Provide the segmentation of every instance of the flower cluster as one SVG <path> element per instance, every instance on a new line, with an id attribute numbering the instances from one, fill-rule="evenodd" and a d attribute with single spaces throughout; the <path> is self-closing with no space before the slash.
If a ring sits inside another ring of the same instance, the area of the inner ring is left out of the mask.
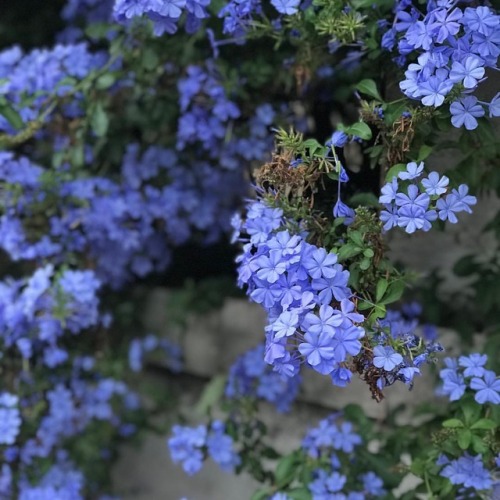
<path id="1" fill-rule="evenodd" d="M 468 356 L 461 356 L 457 359 L 453 358 L 445 358 L 446 367 L 440 371 L 440 376 L 443 383 L 440 393 L 449 397 L 450 401 L 455 401 L 461 399 L 468 388 L 474 390 L 474 398 L 477 403 L 482 404 L 490 403 L 494 405 L 500 404 L 500 378 L 492 371 L 485 368 L 487 361 L 487 354 L 474 353 Z"/>
<path id="2" fill-rule="evenodd" d="M 179 21 L 183 13 L 186 13 L 185 28 L 188 33 L 194 33 L 200 28 L 202 20 L 209 17 L 207 10 L 211 0 L 165 0 L 161 2 L 149 0 L 116 0 L 113 7 L 113 14 L 116 21 L 123 24 L 128 25 L 136 18 L 145 17 L 153 22 L 153 31 L 156 36 L 162 36 L 164 33 L 173 34 L 177 31 Z"/>
<path id="3" fill-rule="evenodd" d="M 394 227 L 403 227 L 407 233 L 411 234 L 418 230 L 429 231 L 432 226 L 432 222 L 438 219 L 455 223 L 459 222 L 455 214 L 464 211 L 472 214 L 471 205 L 475 205 L 477 201 L 475 197 L 468 194 L 468 187 L 464 184 L 448 193 L 449 180 L 445 175 L 441 176 L 436 172 L 430 172 L 427 177 L 420 179 L 424 174 L 424 163 L 409 162 L 403 171 L 382 187 L 381 194 L 379 201 L 384 207 L 380 214 L 380 218 L 384 224 L 384 229 L 388 230 Z"/>
<path id="4" fill-rule="evenodd" d="M 308 486 L 313 500 L 322 500 L 328 498 L 341 498 L 347 500 L 359 500 L 380 497 L 386 493 L 383 487 L 383 481 L 373 472 L 365 472 L 359 475 L 351 485 L 353 478 L 348 482 L 348 476 L 352 475 L 349 463 L 355 460 L 356 448 L 364 443 L 362 437 L 354 431 L 352 423 L 346 421 L 339 423 L 339 414 L 334 414 L 321 421 L 317 427 L 308 431 L 302 443 L 302 447 L 309 456 L 316 460 L 321 460 L 324 465 L 314 471 L 314 478 Z M 354 487 L 357 491 L 349 491 L 349 487 Z"/>
<path id="5" fill-rule="evenodd" d="M 500 116 L 500 94 L 496 95 L 489 103 L 478 101 L 477 97 L 470 95 L 486 77 L 486 68 L 498 69 L 498 58 L 500 54 L 500 40 L 498 34 L 500 23 L 500 16 L 486 6 L 468 6 L 464 8 L 456 5 L 463 2 L 441 1 L 428 3 L 428 12 L 424 15 L 409 1 L 397 1 L 395 8 L 395 17 L 393 26 L 383 36 L 382 45 L 385 49 L 392 50 L 398 38 L 397 47 L 400 54 L 399 62 L 403 65 L 409 55 L 417 53 L 417 61 L 410 64 L 405 73 L 405 79 L 400 84 L 401 89 L 408 98 L 421 100 L 424 106 L 440 106 L 447 100 L 451 102 L 450 108 L 452 124 L 456 127 L 464 126 L 469 130 L 475 129 L 478 125 L 477 119 L 485 115 L 485 107 L 489 112 L 489 116 Z"/>
<path id="6" fill-rule="evenodd" d="M 238 170 L 242 162 L 265 159 L 272 148 L 272 136 L 269 131 L 269 127 L 275 119 L 276 113 L 271 104 L 264 104 L 257 106 L 253 115 L 249 118 L 247 127 L 241 137 L 233 133 L 230 140 L 226 139 L 228 129 L 233 127 L 236 120 L 241 117 L 241 111 L 237 104 L 229 98 L 221 82 L 220 77 L 209 60 L 205 68 L 198 66 L 188 66 L 185 77 L 178 81 L 179 101 L 181 115 L 178 122 L 177 139 L 177 150 L 192 150 L 195 144 L 201 148 L 200 153 L 217 162 L 221 166 L 230 170 Z"/>
<path id="7" fill-rule="evenodd" d="M 225 425 L 220 421 L 214 420 L 209 428 L 203 424 L 195 428 L 184 426 L 175 425 L 172 429 L 172 435 L 168 440 L 168 446 L 172 460 L 176 463 L 181 462 L 183 469 L 187 474 L 192 475 L 200 471 L 203 465 L 203 461 L 209 456 L 224 470 L 229 472 L 239 465 L 241 460 L 234 448 L 234 444 L 233 440 L 225 431 Z"/>
<path id="8" fill-rule="evenodd" d="M 61 98 L 77 92 L 75 85 L 80 80 L 92 72 L 104 66 L 108 62 L 108 57 L 104 51 L 92 53 L 86 43 L 57 45 L 52 49 L 36 49 L 26 54 L 17 46 L 0 52 L 0 95 L 13 105 L 24 122 L 39 120 L 42 115 L 46 120 L 49 115 L 48 96 Z M 64 108 L 65 115 L 74 116 L 80 116 L 84 112 L 78 104 L 78 100 L 73 99 Z M 3 115 L 0 115 L 0 130 L 11 134 L 16 131 Z"/>
<path id="9" fill-rule="evenodd" d="M 301 383 L 301 379 L 298 375 L 291 378 L 271 370 L 270 366 L 266 364 L 264 360 L 265 348 L 263 344 L 241 355 L 236 362 L 231 366 L 225 393 L 228 398 L 234 398 L 251 397 L 265 400 L 275 405 L 279 412 L 285 412 L 289 411 L 291 405 L 297 396 Z"/>
<path id="10" fill-rule="evenodd" d="M 302 361 L 319 373 L 331 375 L 335 384 L 345 370 L 342 365 L 348 357 L 357 355 L 361 349 L 361 340 L 365 334 L 364 329 L 358 325 L 364 321 L 364 317 L 355 311 L 355 304 L 351 301 L 352 293 L 347 285 L 349 274 L 337 261 L 336 255 L 306 242 L 303 234 L 294 234 L 284 227 L 286 223 L 281 209 L 268 206 L 264 201 L 257 201 L 248 205 L 246 222 L 235 221 L 235 228 L 245 232 L 243 252 L 238 258 L 239 266 L 238 272 L 239 284 L 248 286 L 247 292 L 251 299 L 265 308 L 269 316 L 269 324 L 266 328 L 265 361 L 274 366 L 275 370 L 287 376 L 296 376 Z"/>
<path id="11" fill-rule="evenodd" d="M 375 387 L 380 390 L 398 381 L 405 383 L 411 388 L 413 384 L 414 377 L 421 374 L 420 367 L 425 363 L 430 361 L 435 353 L 443 350 L 442 346 L 435 341 L 436 335 L 435 328 L 430 325 L 423 326 L 423 338 L 416 333 L 420 326 L 418 320 L 421 309 L 417 303 L 413 303 L 404 307 L 402 311 L 395 311 L 389 310 L 384 318 L 378 321 L 377 330 L 372 337 L 372 351 L 371 356 L 363 356 L 358 362 L 358 371 L 375 383 Z"/>
<path id="12" fill-rule="evenodd" d="M 491 473 L 486 468 L 480 455 L 473 456 L 465 452 L 462 457 L 450 461 L 446 455 L 441 455 L 438 460 L 437 464 L 445 467 L 440 471 L 440 475 L 449 479 L 451 484 L 461 486 L 466 489 L 471 489 L 474 493 L 479 491 L 490 490 L 493 484 Z"/>
<path id="13" fill-rule="evenodd" d="M 170 261 L 169 248 L 185 243 L 194 232 L 203 233 L 206 242 L 215 241 L 228 226 L 232 210 L 242 186 L 239 172 L 218 169 L 205 162 L 198 162 L 193 170 L 188 170 L 178 163 L 177 155 L 171 150 L 155 147 L 150 148 L 141 155 L 138 145 L 130 145 L 123 160 L 121 179 L 117 183 L 105 177 L 74 178 L 54 186 L 45 182 L 44 169 L 23 158 L 17 159 L 10 153 L 0 154 L 0 178 L 8 187 L 3 196 L 5 212 L 0 219 L 0 246 L 15 260 L 31 260 L 39 258 L 50 258 L 56 263 L 62 262 L 68 253 L 86 255 L 95 262 L 96 274 L 102 281 L 115 287 L 122 285 L 134 276 L 144 276 L 152 271 L 165 269 Z M 49 220 L 29 218 L 43 207 L 57 206 Z M 170 182 L 156 188 L 158 180 L 168 178 Z M 228 189 L 232 190 L 232 196 L 224 196 Z M 59 175 L 64 178 L 64 168 Z"/>

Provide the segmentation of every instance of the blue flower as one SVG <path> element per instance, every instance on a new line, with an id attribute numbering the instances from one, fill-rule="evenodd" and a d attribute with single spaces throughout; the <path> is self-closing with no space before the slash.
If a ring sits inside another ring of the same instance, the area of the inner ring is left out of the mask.
<path id="1" fill-rule="evenodd" d="M 438 196 L 443 194 L 447 191 L 447 187 L 449 183 L 449 178 L 445 176 L 440 177 L 437 172 L 430 172 L 428 177 L 422 180 L 422 184 L 424 188 L 426 193 L 430 196 Z"/>
<path id="2" fill-rule="evenodd" d="M 476 391 L 475 400 L 480 404 L 484 404 L 488 402 L 495 404 L 500 404 L 500 380 L 493 371 L 486 370 L 482 378 L 473 378 L 470 383 L 471 388 Z"/>
<path id="3" fill-rule="evenodd" d="M 467 130 L 474 130 L 478 125 L 476 118 L 484 116 L 485 112 L 484 108 L 479 104 L 477 104 L 477 98 L 473 96 L 468 96 L 456 101 L 452 102 L 450 106 L 450 111 L 452 115 L 451 119 L 452 125 L 458 128 L 464 125 Z"/>
<path id="4" fill-rule="evenodd" d="M 344 217 L 344 225 L 349 225 L 353 223 L 356 215 L 354 210 L 346 205 L 339 199 L 335 204 L 333 208 L 333 213 L 334 217 Z"/>
<path id="5" fill-rule="evenodd" d="M 395 352 L 393 348 L 389 346 L 376 345 L 373 351 L 374 356 L 373 361 L 375 367 L 382 368 L 386 371 L 391 371 L 397 366 L 403 363 L 403 357 L 399 353 Z"/>
<path id="6" fill-rule="evenodd" d="M 468 356 L 460 356 L 458 361 L 460 366 L 465 367 L 464 374 L 467 377 L 482 377 L 485 371 L 484 366 L 487 361 L 487 355 L 485 354 L 474 353 Z"/>
<path id="7" fill-rule="evenodd" d="M 348 135 L 345 132 L 341 131 L 335 131 L 332 135 L 330 140 L 327 143 L 327 145 L 334 145 L 332 146 L 337 147 L 341 148 L 344 147 L 347 143 L 349 139 Z"/>
<path id="8" fill-rule="evenodd" d="M 276 9 L 279 13 L 287 15 L 292 15 L 298 13 L 298 7 L 300 3 L 300 0 L 271 0 L 271 3 Z"/>
<path id="9" fill-rule="evenodd" d="M 383 204 L 389 204 L 395 200 L 397 193 L 398 189 L 398 185 L 397 178 L 393 177 L 390 183 L 386 183 L 381 190 L 381 195 L 379 198 L 379 202 Z"/>
<path id="10" fill-rule="evenodd" d="M 469 56 L 464 60 L 463 64 L 459 61 L 454 61 L 451 68 L 449 76 L 450 80 L 454 83 L 462 83 L 466 89 L 471 89 L 477 86 L 479 81 L 485 74 L 484 62 L 479 57 Z"/>
<path id="11" fill-rule="evenodd" d="M 308 363 L 317 371 L 323 374 L 329 374 L 333 369 L 333 365 L 330 361 L 335 357 L 334 348 L 332 345 L 332 335 L 327 332 L 323 332 L 316 334 L 307 331 L 304 336 L 305 342 L 300 343 L 298 348 L 300 353 L 306 357 Z"/>
<path id="12" fill-rule="evenodd" d="M 399 178 L 403 180 L 410 180 L 415 179 L 421 176 L 423 172 L 424 167 L 424 163 L 421 161 L 419 165 L 415 162 L 411 162 L 407 164 L 406 171 L 400 172 L 398 175 Z"/>

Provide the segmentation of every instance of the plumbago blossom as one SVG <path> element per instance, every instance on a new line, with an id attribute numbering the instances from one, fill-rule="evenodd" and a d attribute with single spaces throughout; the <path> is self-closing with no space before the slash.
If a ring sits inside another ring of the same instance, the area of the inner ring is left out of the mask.
<path id="1" fill-rule="evenodd" d="M 64 112 L 73 117 L 84 115 L 84 110 L 81 104 L 81 96 L 77 95 L 76 84 L 91 73 L 102 69 L 109 60 L 109 56 L 103 51 L 91 52 L 86 42 L 77 44 L 59 44 L 51 49 L 35 49 L 28 53 L 24 54 L 20 47 L 16 46 L 0 52 L 0 96 L 15 108 L 24 122 L 35 121 L 43 117 L 44 121 L 48 121 L 52 109 L 48 103 L 55 98 L 61 99 L 71 95 L 71 100 L 63 106 Z M 15 130 L 3 115 L 0 115 L 0 131 L 14 134 Z"/>
<path id="2" fill-rule="evenodd" d="M 411 234 L 418 230 L 429 231 L 432 227 L 432 223 L 438 219 L 442 221 L 448 221 L 454 224 L 458 222 L 456 214 L 463 211 L 472 213 L 471 207 L 477 203 L 476 197 L 468 194 L 468 188 L 464 183 L 456 189 L 449 190 L 449 179 L 445 175 L 441 176 L 436 172 L 430 172 L 424 179 L 424 163 L 411 162 L 406 165 L 406 169 L 398 174 L 382 187 L 379 201 L 384 208 L 379 215 L 386 231 L 396 227 L 404 228 L 405 232 Z"/>
<path id="3" fill-rule="evenodd" d="M 489 403 L 493 405 L 500 405 L 500 377 L 494 372 L 485 368 L 488 358 L 486 354 L 474 353 L 468 356 L 460 356 L 458 359 L 454 358 L 445 358 L 446 367 L 440 371 L 440 377 L 443 383 L 438 393 L 449 397 L 450 401 L 456 401 L 461 399 L 467 393 L 473 393 L 475 401 L 481 405 Z"/>
<path id="4" fill-rule="evenodd" d="M 497 422 L 491 420 L 491 407 L 500 405 L 500 378 L 494 371 L 487 369 L 488 358 L 487 354 L 473 353 L 467 356 L 463 355 L 457 358 L 444 358 L 445 368 L 440 370 L 441 386 L 437 391 L 438 395 L 447 396 L 451 402 L 459 405 L 463 402 L 471 408 L 472 403 L 471 394 L 476 404 L 478 414 L 484 412 L 486 418 L 478 418 L 477 422 L 470 427 L 483 433 L 496 428 Z M 458 458 L 453 459 L 443 452 L 437 459 L 437 465 L 442 467 L 440 475 L 448 479 L 452 485 L 458 486 L 472 495 L 497 489 L 500 485 L 485 458 L 482 454 L 484 450 L 479 455 L 478 450 L 474 445 L 475 456 L 466 451 Z M 459 431 L 465 426 L 459 419 L 452 419 L 442 424 L 445 426 Z M 497 456 L 496 463 L 498 469 L 499 461 Z M 467 450 L 468 446 L 461 446 L 461 448 Z M 464 410 L 464 415 L 468 414 Z"/>
<path id="5" fill-rule="evenodd" d="M 282 209 L 270 206 L 263 199 L 249 203 L 244 222 L 238 216 L 234 220 L 235 238 L 243 243 L 243 253 L 237 258 L 239 286 L 246 286 L 250 299 L 264 307 L 268 314 L 269 323 L 266 329 L 266 342 L 264 358 L 278 373 L 291 377 L 296 377 L 302 364 L 320 373 L 330 376 L 333 384 L 342 387 L 348 385 L 354 372 L 360 372 L 370 386 L 374 397 L 381 398 L 380 391 L 398 380 L 411 386 L 415 375 L 420 374 L 420 365 L 442 347 L 431 339 L 427 344 L 414 333 L 417 323 L 413 314 L 407 321 L 401 313 L 391 312 L 383 319 L 366 329 L 364 316 L 356 310 L 357 298 L 348 286 L 349 272 L 338 263 L 336 254 L 306 242 L 307 234 L 284 216 Z"/>
<path id="6" fill-rule="evenodd" d="M 276 406 L 277 410 L 281 412 L 288 412 L 293 402 L 297 396 L 301 383 L 301 376 L 289 377 L 272 370 L 270 366 L 264 361 L 264 354 L 265 346 L 262 344 L 239 357 L 229 370 L 228 380 L 225 391 L 225 394 L 228 399 L 247 397 L 261 399 L 267 401 Z"/>
<path id="7" fill-rule="evenodd" d="M 176 463 L 181 462 L 183 469 L 188 475 L 193 475 L 200 471 L 203 465 L 203 461 L 208 457 L 212 458 L 222 469 L 228 472 L 232 472 L 241 462 L 241 458 L 236 451 L 233 440 L 226 432 L 223 422 L 216 420 L 209 426 L 203 425 L 193 428 L 185 426 L 175 425 L 172 429 L 172 435 L 167 442 L 172 459 Z"/>
<path id="8" fill-rule="evenodd" d="M 400 55 L 396 60 L 400 65 L 405 65 L 408 60 L 417 59 L 407 66 L 404 80 L 400 82 L 400 88 L 407 97 L 418 100 L 425 106 L 439 107 L 446 102 L 450 104 L 451 122 L 457 128 L 464 126 L 468 131 L 478 127 L 478 119 L 488 113 L 490 117 L 500 115 L 496 102 L 498 95 L 489 102 L 480 101 L 473 93 L 478 89 L 479 84 L 487 78 L 487 70 L 498 71 L 498 58 L 500 54 L 500 16 L 486 5 L 469 6 L 468 2 L 434 1 L 427 2 L 427 12 L 423 13 L 411 2 L 396 1 L 394 9 L 395 15 L 393 26 L 382 37 L 382 47 L 391 51 L 396 44 Z"/>

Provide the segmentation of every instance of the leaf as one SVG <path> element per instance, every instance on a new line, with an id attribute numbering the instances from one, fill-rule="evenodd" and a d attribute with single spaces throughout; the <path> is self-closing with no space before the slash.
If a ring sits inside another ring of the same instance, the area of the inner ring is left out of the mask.
<path id="1" fill-rule="evenodd" d="M 377 282 L 376 291 L 376 301 L 378 304 L 383 297 L 387 289 L 389 284 L 387 280 L 382 278 Z"/>
<path id="2" fill-rule="evenodd" d="M 374 252 L 371 248 L 367 248 L 363 253 L 363 254 L 366 258 L 370 259 L 374 257 Z"/>
<path id="3" fill-rule="evenodd" d="M 149 71 L 151 71 L 155 69 L 159 64 L 159 59 L 155 52 L 151 48 L 147 48 L 143 50 L 143 51 L 141 60 L 143 68 Z"/>
<path id="4" fill-rule="evenodd" d="M 485 444 L 481 438 L 476 435 L 472 435 L 472 446 L 475 452 L 481 454 L 483 454 L 488 451 L 489 447 Z"/>
<path id="5" fill-rule="evenodd" d="M 361 247 L 365 246 L 365 244 L 363 240 L 363 236 L 361 232 L 357 231 L 349 231 L 348 237 L 356 246 Z"/>
<path id="6" fill-rule="evenodd" d="M 221 398 L 223 396 L 226 384 L 226 377 L 222 375 L 218 375 L 213 378 L 206 386 L 195 408 L 195 412 L 201 415 L 207 414 L 209 409 L 217 403 Z"/>
<path id="7" fill-rule="evenodd" d="M 426 145 L 423 145 L 419 150 L 418 155 L 416 161 L 419 162 L 424 161 L 432 152 L 434 148 L 430 146 Z"/>
<path id="8" fill-rule="evenodd" d="M 358 311 L 361 311 L 369 309 L 375 306 L 372 304 L 366 301 L 359 301 L 357 307 Z"/>
<path id="9" fill-rule="evenodd" d="M 394 281 L 390 284 L 386 293 L 385 297 L 381 300 L 380 304 L 386 305 L 398 301 L 402 296 L 406 285 L 404 281 L 400 279 L 401 280 Z"/>
<path id="10" fill-rule="evenodd" d="M 116 76 L 112 73 L 107 73 L 103 75 L 102 75 L 97 79 L 96 84 L 96 88 L 102 90 L 108 89 L 110 87 L 114 84 L 116 80 Z"/>
<path id="11" fill-rule="evenodd" d="M 97 137 L 101 137 L 105 136 L 108 129 L 109 123 L 109 119 L 101 103 L 97 103 L 94 109 L 93 113 L 91 117 L 91 126 L 93 130 Z"/>
<path id="12" fill-rule="evenodd" d="M 4 117 L 15 130 L 19 130 L 23 128 L 24 123 L 19 113 L 14 108 L 11 104 L 5 101 L 0 104 L 0 115 L 4 116 Z"/>
<path id="13" fill-rule="evenodd" d="M 294 479 L 295 475 L 295 471 L 298 464 L 297 459 L 297 455 L 293 453 L 289 455 L 282 458 L 278 463 L 276 469 L 275 475 L 277 487 L 281 488 L 287 485 Z"/>
<path id="14" fill-rule="evenodd" d="M 358 122 L 348 127 L 345 131 L 347 134 L 359 137 L 362 139 L 367 140 L 371 139 L 372 136 L 372 132 L 370 128 L 366 123 L 362 122 Z"/>
<path id="15" fill-rule="evenodd" d="M 472 434 L 470 430 L 468 429 L 464 429 L 458 436 L 458 443 L 459 447 L 463 450 L 465 450 L 470 446 L 472 439 Z"/>
<path id="16" fill-rule="evenodd" d="M 384 122 L 388 125 L 392 126 L 395 121 L 401 117 L 402 113 L 408 109 L 408 105 L 405 101 L 401 103 L 396 103 L 387 105 L 384 110 Z"/>
<path id="17" fill-rule="evenodd" d="M 259 489 L 251 496 L 250 500 L 264 500 L 268 498 L 270 494 L 270 492 L 269 490 Z"/>
<path id="18" fill-rule="evenodd" d="M 406 165 L 404 164 L 396 164 L 389 169 L 386 175 L 385 180 L 387 182 L 391 182 L 394 177 L 397 177 L 400 172 L 406 171 Z"/>
<path id="19" fill-rule="evenodd" d="M 470 429 L 475 430 L 491 430 L 495 429 L 498 425 L 497 423 L 492 420 L 484 418 L 482 418 L 476 422 L 472 425 L 471 425 Z"/>
<path id="20" fill-rule="evenodd" d="M 364 79 L 354 87 L 362 93 L 374 98 L 382 102 L 383 101 L 377 89 L 375 81 L 371 79 Z"/>
<path id="21" fill-rule="evenodd" d="M 378 207 L 379 205 L 378 198 L 372 193 L 358 193 L 349 198 L 349 205 L 353 207 L 361 206 L 366 207 Z"/>
<path id="22" fill-rule="evenodd" d="M 295 488 L 287 492 L 287 497 L 288 497 L 294 500 L 311 500 L 311 494 L 309 490 L 305 487 L 301 487 L 299 488 Z"/>
<path id="23" fill-rule="evenodd" d="M 447 420 L 442 423 L 442 426 L 446 428 L 462 428 L 464 427 L 464 423 L 461 420 L 453 418 Z"/>
<path id="24" fill-rule="evenodd" d="M 352 244 L 348 244 L 341 246 L 338 252 L 338 257 L 339 261 L 343 261 L 350 258 L 355 256 L 363 252 L 363 248 L 358 247 Z"/>
<path id="25" fill-rule="evenodd" d="M 368 258 L 363 258 L 359 264 L 360 269 L 364 271 L 368 270 L 371 265 L 371 260 Z"/>

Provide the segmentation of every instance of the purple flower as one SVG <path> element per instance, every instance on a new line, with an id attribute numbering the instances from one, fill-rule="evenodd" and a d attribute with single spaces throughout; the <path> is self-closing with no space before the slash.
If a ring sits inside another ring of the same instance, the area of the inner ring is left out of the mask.
<path id="1" fill-rule="evenodd" d="M 474 130 L 478 125 L 476 118 L 484 116 L 485 112 L 484 108 L 479 104 L 477 102 L 477 98 L 473 96 L 468 96 L 456 101 L 452 102 L 450 106 L 450 111 L 452 115 L 451 119 L 452 125 L 458 128 L 464 125 L 467 130 Z"/>
<path id="2" fill-rule="evenodd" d="M 335 276 L 336 272 L 332 265 L 337 264 L 337 257 L 335 253 L 329 253 L 323 248 L 317 248 L 307 256 L 309 257 L 303 261 L 303 265 L 307 270 L 312 279 L 317 279 L 323 277 L 328 278 L 332 278 Z"/>

